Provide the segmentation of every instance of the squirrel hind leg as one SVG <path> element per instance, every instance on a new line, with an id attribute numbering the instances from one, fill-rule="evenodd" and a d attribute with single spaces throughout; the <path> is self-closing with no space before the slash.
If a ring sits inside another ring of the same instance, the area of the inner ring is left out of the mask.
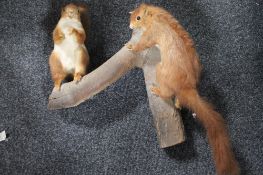
<path id="1" fill-rule="evenodd" d="M 60 90 L 61 88 L 62 81 L 66 78 L 68 74 L 67 73 L 62 70 L 64 69 L 60 70 L 59 70 L 53 74 L 52 73 L 52 78 L 54 82 L 54 85 L 55 89 Z"/>
<path id="2" fill-rule="evenodd" d="M 55 80 L 54 84 L 54 88 L 59 91 L 61 90 L 61 86 L 62 80 Z"/>
<path id="3" fill-rule="evenodd" d="M 167 87 L 163 86 L 162 87 L 160 83 L 159 87 L 155 86 L 152 86 L 150 90 L 151 90 L 151 94 L 152 93 L 155 95 L 160 97 L 164 99 L 169 99 L 173 97 L 174 95 L 173 91 Z"/>
<path id="4" fill-rule="evenodd" d="M 67 74 L 64 70 L 62 65 L 59 59 L 59 55 L 53 51 L 49 59 L 49 63 L 50 67 L 51 75 L 54 83 L 55 89 L 60 90 L 61 85 L 62 81 L 66 78 Z"/>
<path id="5" fill-rule="evenodd" d="M 179 110 L 183 109 L 182 108 L 179 100 L 176 98 L 175 101 L 175 108 Z"/>
<path id="6" fill-rule="evenodd" d="M 66 73 L 62 70 L 60 71 L 58 71 L 53 74 L 52 73 L 52 78 L 54 82 L 54 86 L 56 90 L 60 90 L 61 88 L 62 81 L 66 78 L 67 74 L 68 73 Z"/>
<path id="7" fill-rule="evenodd" d="M 86 69 L 89 63 L 89 56 L 87 52 L 84 48 L 80 48 L 76 55 L 77 56 L 77 60 L 74 76 L 74 82 L 75 80 L 77 82 L 81 80 L 82 76 L 84 76 L 86 73 Z"/>
<path id="8" fill-rule="evenodd" d="M 84 74 L 82 74 L 78 72 L 79 73 L 75 73 L 74 76 L 74 80 L 72 81 L 79 82 L 80 81 L 83 75 Z"/>

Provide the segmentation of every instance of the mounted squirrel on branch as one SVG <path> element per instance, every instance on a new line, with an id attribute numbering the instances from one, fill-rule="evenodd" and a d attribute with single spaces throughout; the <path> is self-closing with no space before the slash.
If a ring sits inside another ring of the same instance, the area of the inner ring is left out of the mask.
<path id="1" fill-rule="evenodd" d="M 212 106 L 200 97 L 197 90 L 201 69 L 201 65 L 192 40 L 189 35 L 178 22 L 168 12 L 161 8 L 143 4 L 132 12 L 130 26 L 134 32 L 130 42 L 102 65 L 83 78 L 78 84 L 71 82 L 63 84 L 60 91 L 54 90 L 49 98 L 49 109 L 56 109 L 73 107 L 90 98 L 104 89 L 113 83 L 130 70 L 135 67 L 139 67 L 143 69 L 149 102 L 153 115 L 155 125 L 161 148 L 168 147 L 183 142 L 185 138 L 183 124 L 179 113 L 175 108 L 171 99 L 175 96 L 177 99 L 176 107 L 180 108 L 181 105 L 190 109 L 196 113 L 198 118 L 204 126 L 207 131 L 208 139 L 212 149 L 218 175 L 239 175 L 239 167 L 233 153 L 224 120 L 219 113 L 213 110 Z M 154 84 L 159 84 L 158 87 L 150 87 Z M 154 46 L 158 46 L 159 50 Z"/>
<path id="2" fill-rule="evenodd" d="M 161 62 L 156 67 L 156 75 L 159 85 L 151 88 L 152 93 L 163 98 L 171 98 L 176 95 L 177 99 L 177 104 L 179 104 L 190 109 L 196 113 L 198 118 L 204 126 L 207 131 L 208 140 L 211 146 L 218 175 L 239 175 L 239 167 L 233 153 L 224 120 L 221 115 L 214 110 L 213 107 L 200 96 L 197 90 L 197 85 L 200 77 L 201 67 L 198 56 L 194 47 L 194 43 L 188 34 L 174 17 L 166 11 L 164 9 L 150 5 L 142 4 L 131 13 L 130 24 L 130 28 L 144 31 L 139 41 L 135 44 L 128 43 L 126 46 L 130 49 L 137 52 L 142 51 L 155 45 L 160 49 L 161 57 Z"/>
<path id="3" fill-rule="evenodd" d="M 89 57 L 88 52 L 84 44 L 86 37 L 85 31 L 81 23 L 81 13 L 84 13 L 87 9 L 84 7 L 73 4 L 69 4 L 63 8 L 61 14 L 61 18 L 53 32 L 54 50 L 53 50 L 49 59 L 49 62 L 52 78 L 54 82 L 54 85 L 57 90 L 60 90 L 61 84 L 64 79 L 69 75 L 73 75 L 75 82 L 79 82 L 83 75 L 84 76 L 86 72 L 86 68 L 89 62 Z"/>

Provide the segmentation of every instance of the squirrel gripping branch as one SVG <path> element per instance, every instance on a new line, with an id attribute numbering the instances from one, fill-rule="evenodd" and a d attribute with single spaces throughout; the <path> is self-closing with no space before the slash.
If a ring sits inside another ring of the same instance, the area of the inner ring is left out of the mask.
<path id="1" fill-rule="evenodd" d="M 135 44 L 128 43 L 126 46 L 133 51 L 138 52 L 155 45 L 160 49 L 161 55 L 161 61 L 156 68 L 156 76 L 159 86 L 151 88 L 152 93 L 163 98 L 171 98 L 176 95 L 177 99 L 177 106 L 179 104 L 190 109 L 196 113 L 197 117 L 206 129 L 209 142 L 211 146 L 218 175 L 239 175 L 239 167 L 232 150 L 230 141 L 225 122 L 221 115 L 213 109 L 213 107 L 200 96 L 197 90 L 197 83 L 198 85 L 201 70 L 201 66 L 198 55 L 195 49 L 194 44 L 190 36 L 173 16 L 163 9 L 155 6 L 145 4 L 141 4 L 138 8 L 131 12 L 130 23 L 130 28 L 135 29 L 142 30 L 143 33 L 139 41 Z"/>
<path id="2" fill-rule="evenodd" d="M 63 8 L 61 13 L 61 17 L 53 33 L 54 48 L 49 59 L 49 62 L 52 78 L 54 82 L 55 89 L 60 90 L 61 84 L 64 79 L 69 75 L 74 75 L 74 81 L 78 82 L 84 76 L 86 72 L 86 68 L 89 61 L 89 57 L 88 52 L 84 44 L 85 38 L 86 40 L 86 35 L 82 25 L 80 17 L 82 12 L 83 14 L 86 10 L 86 8 L 72 4 L 68 4 Z"/>

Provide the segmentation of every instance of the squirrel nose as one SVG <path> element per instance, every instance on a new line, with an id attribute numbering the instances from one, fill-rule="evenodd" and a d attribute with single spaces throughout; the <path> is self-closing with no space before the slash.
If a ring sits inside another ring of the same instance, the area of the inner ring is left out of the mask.
<path id="1" fill-rule="evenodd" d="M 70 17 L 73 17 L 74 16 L 74 12 L 73 11 L 69 11 L 68 13 Z"/>
<path id="2" fill-rule="evenodd" d="M 133 25 L 131 23 L 129 27 L 131 28 L 129 29 L 133 29 Z"/>

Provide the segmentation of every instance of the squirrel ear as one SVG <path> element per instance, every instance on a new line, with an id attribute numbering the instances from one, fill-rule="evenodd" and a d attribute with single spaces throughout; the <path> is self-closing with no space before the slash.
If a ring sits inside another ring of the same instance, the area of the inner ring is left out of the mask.
<path id="1" fill-rule="evenodd" d="M 61 10 L 61 14 L 62 16 L 65 11 L 65 9 L 64 6 Z"/>
<path id="2" fill-rule="evenodd" d="M 79 6 L 78 4 L 78 9 L 80 13 L 86 13 L 88 10 L 88 6 L 84 4 L 80 4 Z"/>
<path id="3" fill-rule="evenodd" d="M 148 16 L 152 16 L 152 15 L 151 11 L 146 8 L 145 7 L 144 14 L 144 15 Z"/>
<path id="4" fill-rule="evenodd" d="M 144 15 L 147 15 L 148 11 L 145 7 L 144 11 Z"/>

